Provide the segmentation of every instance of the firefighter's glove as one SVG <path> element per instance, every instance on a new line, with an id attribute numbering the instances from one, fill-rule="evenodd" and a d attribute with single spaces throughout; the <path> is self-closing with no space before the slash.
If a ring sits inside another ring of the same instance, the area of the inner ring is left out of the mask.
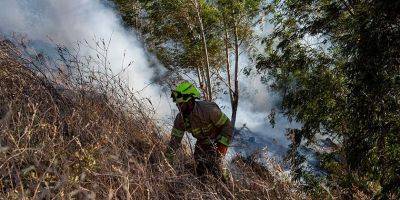
<path id="1" fill-rule="evenodd" d="M 225 135 L 220 135 L 219 139 L 217 141 L 217 150 L 223 157 L 227 152 L 227 150 L 230 142 L 228 138 L 229 137 L 223 136 Z"/>
<path id="2" fill-rule="evenodd" d="M 218 153 L 223 156 L 225 156 L 227 152 L 228 147 L 226 145 L 219 143 L 218 142 L 217 149 Z"/>

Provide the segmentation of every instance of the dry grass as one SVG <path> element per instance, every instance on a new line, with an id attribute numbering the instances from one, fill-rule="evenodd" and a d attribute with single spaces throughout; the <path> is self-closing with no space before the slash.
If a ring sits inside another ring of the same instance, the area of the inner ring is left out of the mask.
<path id="1" fill-rule="evenodd" d="M 229 185 L 211 178 L 205 183 L 200 181 L 191 173 L 193 160 L 187 152 L 181 152 L 181 159 L 172 166 L 168 165 L 163 155 L 167 138 L 163 138 L 162 129 L 154 121 L 149 113 L 154 112 L 111 74 L 97 72 L 85 67 L 78 57 L 68 54 L 69 58 L 64 61 L 64 66 L 60 65 L 55 69 L 42 70 L 49 64 L 43 61 L 43 55 L 37 54 L 21 60 L 23 54 L 7 41 L 0 41 L 0 198 L 9 199 L 305 199 L 304 195 L 300 193 L 295 184 L 281 179 L 256 162 L 237 157 L 231 165 L 235 167 L 234 179 Z M 59 48 L 65 53 L 69 51 Z"/>

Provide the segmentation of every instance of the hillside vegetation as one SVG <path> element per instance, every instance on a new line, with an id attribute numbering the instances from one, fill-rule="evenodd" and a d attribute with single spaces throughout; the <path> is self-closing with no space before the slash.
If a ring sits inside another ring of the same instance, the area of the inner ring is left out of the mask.
<path id="1" fill-rule="evenodd" d="M 77 60 L 65 59 L 63 65 L 49 67 L 44 55 L 38 53 L 27 56 L 23 48 L 17 48 L 8 40 L 0 40 L 0 154 L 0 199 L 155 199 L 306 199 L 305 195 L 301 193 L 296 184 L 280 177 L 278 171 L 270 171 L 251 159 L 235 158 L 231 163 L 233 178 L 228 185 L 210 177 L 207 182 L 202 182 L 192 174 L 193 164 L 192 157 L 185 151 L 180 152 L 182 158 L 171 166 L 165 161 L 163 154 L 168 134 L 163 133 L 163 128 L 148 115 L 152 109 L 147 107 L 114 76 L 91 71 L 83 63 Z M 60 52 L 69 52 L 59 47 Z M 65 66 L 70 67 L 66 73 Z"/>

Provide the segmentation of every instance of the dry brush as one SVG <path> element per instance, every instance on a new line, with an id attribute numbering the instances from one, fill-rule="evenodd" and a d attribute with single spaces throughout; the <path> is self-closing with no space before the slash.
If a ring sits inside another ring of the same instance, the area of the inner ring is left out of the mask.
<path id="1" fill-rule="evenodd" d="M 235 169 L 234 177 L 229 185 L 211 177 L 205 182 L 201 182 L 193 173 L 193 161 L 189 152 L 181 151 L 181 159 L 172 166 L 167 163 L 163 154 L 168 134 L 164 134 L 162 124 L 156 123 L 152 116 L 154 110 L 125 85 L 116 75 L 111 73 L 104 54 L 98 53 L 97 65 L 105 70 L 99 71 L 90 67 L 89 62 L 95 63 L 96 59 L 79 57 L 60 46 L 58 48 L 62 62 L 54 63 L 47 60 L 43 54 L 30 51 L 23 42 L 17 47 L 7 40 L 0 40 L 0 198 L 9 199 L 190 199 L 300 199 L 305 198 L 296 185 L 289 180 L 281 180 L 277 175 L 253 160 L 238 157 L 230 163 Z M 98 42 L 96 47 L 102 47 L 102 42 Z"/>

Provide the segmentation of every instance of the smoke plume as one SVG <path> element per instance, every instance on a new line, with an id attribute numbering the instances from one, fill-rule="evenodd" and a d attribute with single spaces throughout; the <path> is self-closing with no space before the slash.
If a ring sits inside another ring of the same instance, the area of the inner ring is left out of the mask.
<path id="1" fill-rule="evenodd" d="M 141 91 L 140 95 L 151 100 L 156 108 L 159 116 L 167 115 L 170 112 L 169 107 L 164 105 L 167 101 L 163 96 L 161 90 L 157 86 L 149 85 L 154 75 L 159 73 L 164 69 L 155 67 L 149 64 L 149 59 L 144 50 L 143 45 L 139 42 L 135 33 L 124 28 L 121 24 L 121 20 L 110 6 L 99 0 L 24 0 L 0 0 L 0 32 L 2 35 L 9 36 L 13 33 L 24 34 L 29 40 L 39 43 L 48 43 L 50 39 L 71 49 L 75 47 L 77 42 L 88 41 L 89 43 L 98 40 L 110 41 L 110 45 L 108 51 L 108 57 L 112 71 L 116 74 L 120 72 L 129 62 L 133 62 L 132 66 L 119 75 L 128 82 L 130 88 L 136 91 Z M 80 50 L 83 56 L 94 56 L 95 52 L 91 49 L 82 45 Z"/>

